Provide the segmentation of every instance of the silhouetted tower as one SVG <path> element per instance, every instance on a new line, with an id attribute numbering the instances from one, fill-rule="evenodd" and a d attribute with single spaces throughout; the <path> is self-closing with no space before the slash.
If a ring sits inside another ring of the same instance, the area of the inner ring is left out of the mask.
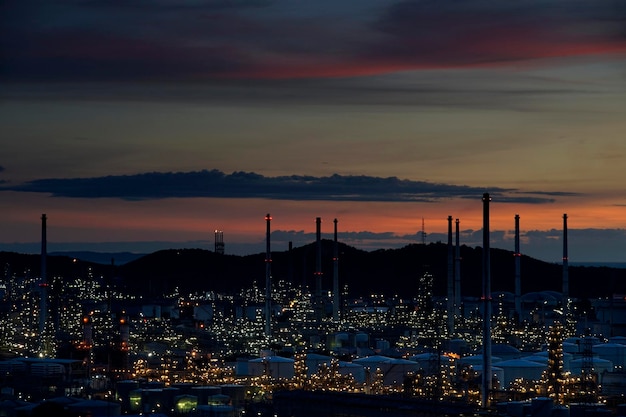
<path id="1" fill-rule="evenodd" d="M 548 336 L 547 351 L 548 349 L 548 364 L 546 372 L 546 387 L 547 395 L 558 403 L 562 403 L 563 369 L 563 327 L 559 320 L 555 320 L 553 325 L 551 327 Z"/>
<path id="2" fill-rule="evenodd" d="M 214 250 L 216 254 L 224 255 L 225 251 L 225 246 L 223 238 L 223 231 L 219 230 L 216 229 L 214 233 L 215 237 Z"/>
<path id="3" fill-rule="evenodd" d="M 271 260 L 270 229 L 270 225 L 272 218 L 269 213 L 265 216 L 266 224 L 266 257 L 265 262 L 266 266 L 265 287 L 265 335 L 270 337 L 271 333 Z"/>
<path id="4" fill-rule="evenodd" d="M 40 349 L 45 352 L 47 345 L 44 334 L 48 313 L 48 292 L 47 290 L 49 285 L 47 277 L 47 218 L 46 214 L 42 214 L 41 219 L 41 280 L 39 285 L 40 293 L 40 305 L 39 328 Z"/>
<path id="5" fill-rule="evenodd" d="M 425 222 L 423 217 L 422 216 L 421 234 L 422 244 L 425 245 L 426 236 L 425 227 Z"/>
<path id="6" fill-rule="evenodd" d="M 521 307 L 521 271 L 520 234 L 520 230 L 519 223 L 520 217 L 517 213 L 515 216 L 515 254 L 514 252 L 515 260 L 515 309 L 516 319 L 518 322 L 521 321 L 522 314 Z"/>
<path id="7" fill-rule="evenodd" d="M 129 357 L 128 353 L 129 349 L 130 331 L 129 324 L 129 317 L 123 311 L 119 321 L 120 343 L 120 349 L 122 356 L 123 371 L 129 371 Z"/>
<path id="8" fill-rule="evenodd" d="M 339 276 L 338 278 L 339 271 L 338 244 L 338 240 L 337 229 L 338 221 L 335 217 L 334 222 L 334 235 L 333 258 L 333 320 L 338 323 L 339 319 L 339 307 L 340 303 L 339 294 Z"/>
<path id="9" fill-rule="evenodd" d="M 569 287 L 568 264 L 568 247 L 567 224 L 567 214 L 563 214 L 563 261 L 562 282 L 562 286 L 563 308 L 565 312 L 568 308 L 569 292 Z"/>
<path id="10" fill-rule="evenodd" d="M 435 308 L 433 300 L 433 291 L 434 277 L 426 268 L 425 270 L 419 279 L 416 305 L 417 303 L 417 322 L 415 326 L 417 331 L 422 337 L 435 339 L 438 338 L 440 332 L 437 327 L 443 323 L 436 323 L 437 317 L 436 319 Z"/>
<path id="11" fill-rule="evenodd" d="M 447 320 L 448 334 L 451 338 L 454 332 L 454 260 L 454 254 L 452 240 L 452 216 L 448 216 L 448 242 L 447 265 Z"/>
<path id="12" fill-rule="evenodd" d="M 288 253 L 289 257 L 288 262 L 288 280 L 290 283 L 294 283 L 294 271 L 293 250 L 293 242 L 289 240 L 288 245 Z"/>
<path id="13" fill-rule="evenodd" d="M 455 289 L 454 293 L 455 299 L 455 313 L 460 315 L 461 303 L 461 281 L 460 270 L 461 266 L 460 245 L 460 228 L 459 219 L 456 219 L 456 231 L 455 254 Z"/>
<path id="14" fill-rule="evenodd" d="M 488 193 L 483 193 L 483 243 L 482 266 L 482 290 L 483 312 L 483 353 L 482 394 L 482 405 L 484 409 L 490 406 L 490 395 L 492 387 L 491 338 L 491 288 L 490 265 L 490 245 L 489 214 L 489 204 L 491 199 Z"/>
<path id="15" fill-rule="evenodd" d="M 322 256 L 321 233 L 321 218 L 317 216 L 316 221 L 316 260 L 315 283 L 315 317 L 317 322 L 320 323 L 322 320 L 323 311 L 322 294 L 322 270 L 321 263 Z"/>
<path id="16" fill-rule="evenodd" d="M 87 314 L 82 317 L 83 333 L 83 338 L 82 342 L 78 345 L 79 350 L 83 351 L 87 369 L 87 376 L 89 380 L 91 377 L 92 359 L 93 337 L 92 317 Z"/>

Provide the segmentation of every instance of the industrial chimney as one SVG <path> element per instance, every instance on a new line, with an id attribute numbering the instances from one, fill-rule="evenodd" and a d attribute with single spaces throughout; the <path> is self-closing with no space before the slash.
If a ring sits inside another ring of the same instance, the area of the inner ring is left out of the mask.
<path id="1" fill-rule="evenodd" d="M 568 307 L 569 293 L 569 286 L 568 263 L 568 245 L 567 222 L 568 215 L 563 213 L 563 260 L 562 283 L 563 311 L 567 311 Z"/>
<path id="2" fill-rule="evenodd" d="M 338 244 L 337 227 L 338 221 L 335 217 L 334 222 L 334 235 L 333 258 L 333 320 L 338 323 L 339 319 L 339 306 L 340 304 L 339 293 L 338 260 L 339 262 L 338 253 Z"/>
<path id="3" fill-rule="evenodd" d="M 461 264 L 460 247 L 460 228 L 459 219 L 454 220 L 456 224 L 455 259 L 455 278 L 455 289 L 454 293 L 455 299 L 455 313 L 460 314 L 461 304 L 461 289 L 460 268 Z"/>
<path id="4" fill-rule="evenodd" d="M 322 319 L 323 312 L 322 293 L 322 276 L 321 257 L 322 253 L 321 240 L 321 218 L 317 216 L 316 221 L 316 260 L 315 283 L 315 298 L 314 302 L 315 304 L 314 309 L 317 323 L 321 323 Z"/>
<path id="5" fill-rule="evenodd" d="M 515 290 L 515 309 L 516 319 L 519 324 L 522 315 L 521 308 L 521 271 L 520 234 L 520 229 L 519 222 L 520 218 L 519 214 L 515 214 L 515 254 L 514 252 L 515 259 L 515 284 L 514 282 Z"/>
<path id="6" fill-rule="evenodd" d="M 447 324 L 449 337 L 451 338 L 454 332 L 454 257 L 452 239 L 452 216 L 448 216 L 448 241 L 447 274 Z"/>
<path id="7" fill-rule="evenodd" d="M 482 384 L 482 404 L 483 408 L 489 408 L 490 396 L 492 386 L 492 372 L 491 355 L 492 351 L 491 344 L 491 288 L 490 265 L 490 242 L 489 219 L 489 204 L 491 199 L 488 193 L 483 193 L 483 245 L 482 268 L 482 290 L 483 312 L 483 361 Z"/>
<path id="8" fill-rule="evenodd" d="M 266 257 L 265 261 L 266 265 L 265 288 L 265 335 L 270 337 L 271 333 L 271 264 L 270 225 L 272 218 L 269 213 L 265 216 L 266 224 Z"/>
<path id="9" fill-rule="evenodd" d="M 40 291 L 40 305 L 39 328 L 40 347 L 42 351 L 45 351 L 47 347 L 44 338 L 45 325 L 47 320 L 48 310 L 48 304 L 47 306 L 48 298 L 47 289 L 49 284 L 47 278 L 47 226 L 46 224 L 47 218 L 46 214 L 42 214 L 41 219 L 41 280 L 39 285 Z"/>

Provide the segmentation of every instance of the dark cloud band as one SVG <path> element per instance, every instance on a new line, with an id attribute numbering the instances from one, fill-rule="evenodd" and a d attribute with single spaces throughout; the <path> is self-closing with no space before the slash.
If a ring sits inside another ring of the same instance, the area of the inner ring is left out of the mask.
<path id="1" fill-rule="evenodd" d="M 23 184 L 2 187 L 1 190 L 42 193 L 48 193 L 57 197 L 84 198 L 116 198 L 128 200 L 144 200 L 170 198 L 193 198 L 200 197 L 223 198 L 261 198 L 283 200 L 355 201 L 404 202 L 434 202 L 448 198 L 475 198 L 486 190 L 482 187 L 444 184 L 400 179 L 396 177 L 350 176 L 335 175 L 324 177 L 299 175 L 268 177 L 252 172 L 236 172 L 226 174 L 218 170 L 204 170 L 191 172 L 155 172 L 132 175 L 112 176 L 85 178 L 58 178 L 34 180 Z M 508 202 L 540 204 L 554 202 L 550 197 L 516 194 L 514 189 L 494 188 L 488 190 L 493 195 L 501 196 L 500 201 Z"/>

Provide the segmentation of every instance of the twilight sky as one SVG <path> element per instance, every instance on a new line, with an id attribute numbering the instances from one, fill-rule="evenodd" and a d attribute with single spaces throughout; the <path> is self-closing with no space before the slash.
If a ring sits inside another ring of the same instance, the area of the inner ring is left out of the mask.
<path id="1" fill-rule="evenodd" d="M 334 217 L 339 219 L 339 240 L 367 250 L 421 242 L 422 217 L 428 242 L 447 241 L 447 215 L 460 219 L 462 245 L 482 245 L 482 192 L 491 193 L 491 246 L 513 250 L 514 215 L 521 215 L 522 253 L 547 261 L 561 262 L 562 213 L 568 213 L 570 261 L 625 262 L 626 254 L 626 2 L 620 0 L 533 0 L 510 2 L 479 0 L 386 1 L 376 0 L 166 0 L 4 0 L 0 8 L 0 250 L 38 252 L 41 213 L 48 215 L 49 250 L 149 251 L 170 247 L 213 247 L 213 230 L 223 229 L 227 253 L 255 253 L 264 251 L 265 213 L 272 213 L 272 249 L 285 251 L 290 240 L 297 246 L 314 241 L 315 217 L 322 217 L 324 237 L 331 238 Z"/>

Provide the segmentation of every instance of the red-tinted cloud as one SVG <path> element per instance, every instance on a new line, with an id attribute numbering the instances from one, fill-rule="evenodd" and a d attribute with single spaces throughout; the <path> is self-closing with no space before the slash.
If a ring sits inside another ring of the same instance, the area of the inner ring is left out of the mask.
<path id="1" fill-rule="evenodd" d="M 188 6 L 170 2 L 139 2 L 131 6 L 105 0 L 54 5 L 38 0 L 10 1 L 3 8 L 0 26 L 4 26 L 0 45 L 4 56 L 0 72 L 0 77 L 10 80 L 144 80 L 148 79 L 185 80 L 221 78 L 301 78 L 361 76 L 413 69 L 500 65 L 523 60 L 626 52 L 626 7 L 611 0 L 579 1 L 530 1 L 522 3 L 442 0 L 432 1 L 404 1 L 392 3 L 385 8 L 368 7 L 369 1 L 344 2 L 336 10 L 322 8 L 314 15 L 285 12 L 288 4 L 264 2 L 196 2 Z M 345 13 L 350 6 L 354 13 Z"/>

